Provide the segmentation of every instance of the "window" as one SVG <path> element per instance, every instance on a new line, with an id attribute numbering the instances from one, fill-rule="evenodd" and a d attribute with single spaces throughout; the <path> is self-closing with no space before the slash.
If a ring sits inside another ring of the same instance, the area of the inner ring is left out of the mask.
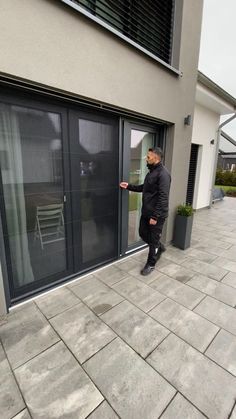
<path id="1" fill-rule="evenodd" d="M 73 0 L 73 2 L 84 8 L 88 12 L 101 19 L 121 33 L 147 50 L 165 62 L 169 64 L 171 60 L 172 28 L 174 4 L 174 0 L 157 0 L 154 2 L 150 0 L 143 1 L 139 0 Z"/>

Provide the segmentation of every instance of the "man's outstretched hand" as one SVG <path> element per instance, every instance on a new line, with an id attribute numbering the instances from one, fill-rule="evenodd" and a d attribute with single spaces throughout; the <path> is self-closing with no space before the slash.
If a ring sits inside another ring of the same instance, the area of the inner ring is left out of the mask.
<path id="1" fill-rule="evenodd" d="M 128 185 L 128 183 L 126 182 L 122 182 L 121 181 L 120 186 L 122 189 L 127 189 Z"/>

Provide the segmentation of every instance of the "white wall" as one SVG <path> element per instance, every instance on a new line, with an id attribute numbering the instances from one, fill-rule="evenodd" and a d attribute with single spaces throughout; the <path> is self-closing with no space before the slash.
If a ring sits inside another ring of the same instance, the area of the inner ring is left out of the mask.
<path id="1" fill-rule="evenodd" d="M 193 205 L 195 209 L 203 208 L 208 206 L 210 202 L 214 165 L 216 148 L 217 138 L 217 131 L 219 124 L 220 118 L 219 114 L 197 103 L 195 106 L 193 128 L 192 143 L 200 145 L 199 150 L 195 184 Z M 213 138 L 215 142 L 213 146 L 210 142 Z"/>

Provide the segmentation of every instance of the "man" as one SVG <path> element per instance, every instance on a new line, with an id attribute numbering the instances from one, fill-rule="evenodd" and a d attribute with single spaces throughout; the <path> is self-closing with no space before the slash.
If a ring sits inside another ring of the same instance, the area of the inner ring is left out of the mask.
<path id="1" fill-rule="evenodd" d="M 143 184 L 139 185 L 133 185 L 126 182 L 121 182 L 120 187 L 131 191 L 143 193 L 142 200 L 142 212 L 140 220 L 139 233 L 140 237 L 149 245 L 149 251 L 147 261 L 144 267 L 141 271 L 142 276 L 150 274 L 153 270 L 162 253 L 165 249 L 160 240 L 164 223 L 168 215 L 169 193 L 171 180 L 171 176 L 161 161 L 163 153 L 159 147 L 149 149 L 146 159 L 149 172 L 146 176 Z"/>

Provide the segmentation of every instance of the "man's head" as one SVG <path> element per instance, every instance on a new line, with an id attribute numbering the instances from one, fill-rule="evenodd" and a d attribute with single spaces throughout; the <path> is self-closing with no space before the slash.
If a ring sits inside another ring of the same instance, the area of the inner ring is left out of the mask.
<path id="1" fill-rule="evenodd" d="M 160 162 L 162 158 L 163 154 L 161 148 L 157 147 L 152 147 L 154 148 L 149 148 L 146 159 L 148 167 L 156 164 Z"/>

